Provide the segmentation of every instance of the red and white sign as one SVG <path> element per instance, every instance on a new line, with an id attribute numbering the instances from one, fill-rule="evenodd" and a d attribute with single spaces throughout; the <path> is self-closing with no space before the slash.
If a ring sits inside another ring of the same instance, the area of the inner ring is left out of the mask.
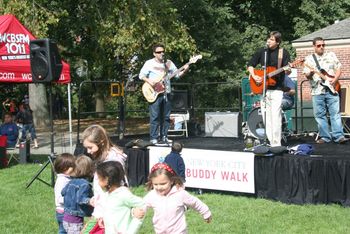
<path id="1" fill-rule="evenodd" d="M 220 151 L 212 150 L 189 149 L 183 149 L 181 154 L 184 160 L 186 168 L 186 187 L 218 190 L 239 192 L 248 193 L 255 193 L 254 172 L 254 154 L 247 152 Z M 150 168 L 155 164 L 159 162 L 163 162 L 167 154 L 169 154 L 172 148 L 162 147 L 149 147 L 150 151 L 149 162 Z"/>
<path id="2" fill-rule="evenodd" d="M 4 15 L 0 17 L 0 82 L 4 82 L 25 83 L 32 82 L 31 70 L 30 65 L 30 51 L 29 46 L 30 40 L 36 39 L 18 20 L 15 16 L 11 15 Z M 61 75 L 58 83 L 69 83 L 71 78 L 70 75 L 70 69 L 69 64 L 62 61 L 63 67 Z"/>

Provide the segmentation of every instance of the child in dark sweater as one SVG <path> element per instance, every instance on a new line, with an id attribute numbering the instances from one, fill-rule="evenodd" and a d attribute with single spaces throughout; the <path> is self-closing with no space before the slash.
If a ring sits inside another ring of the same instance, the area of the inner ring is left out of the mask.
<path id="1" fill-rule="evenodd" d="M 183 144 L 179 142 L 175 141 L 172 144 L 171 153 L 167 155 L 164 161 L 167 164 L 171 167 L 182 180 L 184 183 L 185 181 L 185 164 L 183 158 L 182 158 L 180 153 L 182 152 Z"/>

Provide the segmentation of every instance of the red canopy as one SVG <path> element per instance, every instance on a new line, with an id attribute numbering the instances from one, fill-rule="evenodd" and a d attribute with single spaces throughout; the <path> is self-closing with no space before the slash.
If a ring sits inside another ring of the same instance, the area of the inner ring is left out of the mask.
<path id="1" fill-rule="evenodd" d="M 0 82 L 27 83 L 32 82 L 32 78 L 30 64 L 30 51 L 29 46 L 30 40 L 36 39 L 18 20 L 15 16 L 11 15 L 4 15 L 0 17 Z M 61 75 L 58 83 L 69 83 L 71 79 L 70 74 L 70 65 L 62 61 L 63 67 Z"/>

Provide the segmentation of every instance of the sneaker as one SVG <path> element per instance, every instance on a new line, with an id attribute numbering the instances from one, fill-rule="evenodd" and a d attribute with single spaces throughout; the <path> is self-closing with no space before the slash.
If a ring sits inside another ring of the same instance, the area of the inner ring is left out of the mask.
<path id="1" fill-rule="evenodd" d="M 342 138 L 337 142 L 336 143 L 340 144 L 344 144 L 350 140 L 344 137 Z"/>
<path id="2" fill-rule="evenodd" d="M 321 139 L 320 139 L 316 141 L 316 144 L 322 144 L 327 143 L 325 140 Z"/>
<path id="3" fill-rule="evenodd" d="M 150 143 L 154 145 L 158 143 L 158 140 L 157 139 L 153 139 L 149 141 L 151 142 Z"/>
<path id="4" fill-rule="evenodd" d="M 168 137 L 163 137 L 162 141 L 167 144 L 171 144 L 172 142 L 173 141 L 167 138 Z"/>

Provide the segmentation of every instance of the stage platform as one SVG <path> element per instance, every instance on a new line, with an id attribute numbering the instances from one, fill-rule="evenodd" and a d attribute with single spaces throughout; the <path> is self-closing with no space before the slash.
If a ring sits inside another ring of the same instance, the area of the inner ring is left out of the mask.
<path id="1" fill-rule="evenodd" d="M 214 137 L 195 137 L 183 138 L 177 137 L 179 138 L 172 138 L 172 140 L 177 140 L 182 142 L 186 148 L 199 149 L 217 150 L 230 151 L 243 151 L 245 147 L 243 138 Z M 316 144 L 314 138 L 307 136 L 298 136 L 296 137 L 289 137 L 286 145 L 284 146 L 293 146 L 304 143 L 310 144 L 314 146 L 315 150 L 312 156 L 315 157 L 350 157 L 350 142 L 343 144 L 330 143 L 322 144 Z M 117 140 L 116 138 L 112 138 L 114 142 L 123 147 L 124 147 L 126 143 L 132 140 L 139 139 L 146 141 L 149 141 L 148 135 L 132 135 L 130 136 L 125 136 L 123 140 Z"/>
<path id="2" fill-rule="evenodd" d="M 255 194 L 246 194 L 246 195 L 275 200 L 287 203 L 300 204 L 323 204 L 334 203 L 350 206 L 350 142 L 343 144 L 330 143 L 324 144 L 316 144 L 313 137 L 298 137 L 290 137 L 288 140 L 288 146 L 294 146 L 298 144 L 305 143 L 313 145 L 315 149 L 314 153 L 310 156 L 298 156 L 286 154 L 268 157 L 264 156 L 256 156 L 254 159 L 254 172 Z M 184 148 L 193 149 L 225 151 L 242 152 L 245 147 L 243 139 L 239 138 L 188 137 L 190 138 L 177 138 L 176 140 L 180 141 L 184 144 Z M 132 174 L 142 170 L 142 178 L 137 181 L 137 185 L 145 183 L 147 175 L 147 171 L 144 167 L 148 167 L 148 150 L 128 149 L 127 152 L 133 160 L 129 162 L 129 166 L 135 165 L 135 158 L 133 157 L 136 153 L 138 158 L 143 160 L 142 165 L 138 164 L 137 169 L 133 169 Z M 118 145 L 123 146 L 131 140 L 140 139 L 147 141 L 148 137 L 144 135 L 137 136 L 127 136 L 122 140 L 114 140 Z"/>

